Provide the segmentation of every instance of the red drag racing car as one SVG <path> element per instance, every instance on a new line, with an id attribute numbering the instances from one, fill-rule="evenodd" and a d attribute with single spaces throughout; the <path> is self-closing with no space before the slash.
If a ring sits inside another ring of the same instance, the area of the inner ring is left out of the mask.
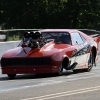
<path id="1" fill-rule="evenodd" d="M 16 75 L 17 74 L 40 73 L 57 73 L 61 75 L 63 73 L 63 69 L 76 71 L 74 70 L 79 69 L 86 69 L 84 70 L 89 71 L 92 69 L 93 65 L 96 65 L 97 55 L 97 44 L 94 40 L 93 38 L 92 38 L 80 31 L 71 29 L 44 29 L 44 30 L 28 32 L 26 32 L 23 34 L 23 38 L 18 47 L 15 48 L 7 51 L 4 53 L 1 59 L 1 64 L 2 74 L 7 74 L 10 78 L 14 78 Z"/>

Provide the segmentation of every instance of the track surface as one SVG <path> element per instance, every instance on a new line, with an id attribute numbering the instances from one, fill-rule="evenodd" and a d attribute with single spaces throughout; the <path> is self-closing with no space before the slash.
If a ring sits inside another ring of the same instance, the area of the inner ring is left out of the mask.
<path id="1" fill-rule="evenodd" d="M 100 57 L 99 55 L 99 59 L 97 63 L 97 66 L 93 68 L 91 72 L 82 72 L 74 74 L 74 73 L 70 71 L 68 72 L 64 72 L 62 76 L 56 76 L 48 74 L 42 75 L 17 75 L 15 79 L 11 80 L 6 76 L 8 75 L 2 75 L 0 69 L 0 100 L 100 100 Z"/>

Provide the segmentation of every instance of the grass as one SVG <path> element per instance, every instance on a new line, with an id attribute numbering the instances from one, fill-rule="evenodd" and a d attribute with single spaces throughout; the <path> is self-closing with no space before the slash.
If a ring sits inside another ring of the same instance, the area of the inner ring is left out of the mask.
<path id="1" fill-rule="evenodd" d="M 12 37 L 9 36 L 8 38 L 8 41 L 15 41 L 20 40 L 19 35 L 15 35 Z"/>

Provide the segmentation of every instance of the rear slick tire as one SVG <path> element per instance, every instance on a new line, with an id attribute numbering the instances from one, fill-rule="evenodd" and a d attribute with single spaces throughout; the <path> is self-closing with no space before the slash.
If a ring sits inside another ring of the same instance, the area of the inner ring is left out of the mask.
<path id="1" fill-rule="evenodd" d="M 14 79 L 16 75 L 17 74 L 7 74 L 10 79 Z"/>
<path id="2" fill-rule="evenodd" d="M 94 55 L 93 51 L 91 51 L 88 63 L 88 68 L 85 70 L 88 72 L 90 72 L 92 69 L 94 61 Z"/>

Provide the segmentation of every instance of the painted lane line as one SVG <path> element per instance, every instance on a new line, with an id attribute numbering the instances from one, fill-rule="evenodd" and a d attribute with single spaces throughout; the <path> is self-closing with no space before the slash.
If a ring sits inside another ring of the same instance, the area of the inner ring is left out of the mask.
<path id="1" fill-rule="evenodd" d="M 42 86 L 51 85 L 61 83 L 64 81 L 54 81 L 52 82 L 48 81 L 50 82 L 40 83 L 36 85 L 23 86 L 22 88 L 22 86 L 20 87 L 9 89 L 1 90 L 0 93 L 4 92 L 8 92 L 11 91 L 24 89 L 29 88 Z"/>
<path id="2" fill-rule="evenodd" d="M 63 92 L 52 94 L 42 96 L 30 98 L 22 99 L 20 100 L 42 100 L 51 99 L 64 96 L 68 96 L 78 94 L 90 92 L 100 90 L 100 86 L 95 87 L 86 88 L 75 90 Z"/>
<path id="3" fill-rule="evenodd" d="M 94 75 L 96 76 L 84 77 L 71 79 L 65 79 L 60 81 L 56 81 L 50 82 L 51 81 L 44 83 L 40 83 L 36 85 L 31 85 L 25 86 L 21 87 L 23 86 L 19 87 L 21 86 L 12 88 L 1 90 L 0 89 L 0 93 L 5 92 L 10 92 L 11 91 L 25 89 L 30 88 L 34 87 L 32 88 L 36 87 L 49 85 L 62 83 L 68 81 L 66 82 L 71 81 L 79 80 L 83 79 L 81 80 L 85 79 L 97 77 L 99 77 L 100 75 Z"/>
<path id="4" fill-rule="evenodd" d="M 61 95 L 51 97 L 47 98 L 39 99 L 37 100 L 44 100 L 56 98 L 61 97 L 73 95 L 78 94 L 84 93 L 91 92 L 95 91 L 100 90 L 100 87 L 99 89 L 95 89 L 86 91 L 82 91 L 74 93 L 72 93 Z"/>
<path id="5" fill-rule="evenodd" d="M 92 73 L 91 76 L 87 76 L 87 73 L 85 77 L 78 77 L 76 76 L 76 78 L 74 76 L 69 78 L 67 77 L 62 80 L 59 81 L 59 80 L 48 80 L 48 82 L 45 82 L 45 83 L 43 82 L 43 83 L 40 83 L 36 85 L 24 85 L 24 86 L 21 85 L 21 86 L 18 86 L 18 85 L 12 88 L 9 88 L 9 87 L 6 88 L 4 87 L 4 89 L 3 88 L 0 89 L 0 94 L 1 92 L 9 92 L 9 91 L 20 90 L 22 89 L 30 88 L 30 87 L 39 87 L 39 86 L 46 86 L 46 85 L 58 84 L 63 82 L 66 82 L 66 81 L 68 82 L 69 81 L 81 80 L 81 79 L 83 80 L 83 79 L 87 79 L 87 78 L 99 77 L 100 76 L 100 74 L 97 74 L 97 75 L 92 75 L 93 73 Z M 14 82 L 14 80 L 11 81 Z M 72 79 L 72 78 L 74 78 Z M 87 76 L 87 77 L 86 76 Z M 61 78 L 62 79 L 62 78 Z"/>

